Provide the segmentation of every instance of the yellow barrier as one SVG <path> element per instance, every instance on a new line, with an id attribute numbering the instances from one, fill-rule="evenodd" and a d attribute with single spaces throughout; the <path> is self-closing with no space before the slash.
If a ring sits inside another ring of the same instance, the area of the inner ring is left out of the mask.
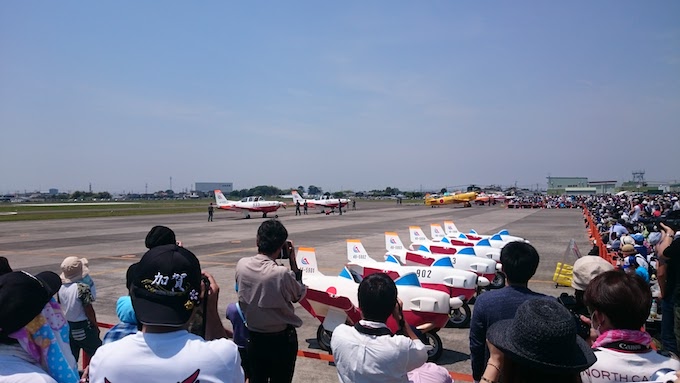
<path id="1" fill-rule="evenodd" d="M 565 263 L 558 262 L 556 266 L 555 272 L 553 276 L 553 281 L 558 285 L 566 286 L 567 287 L 571 287 L 572 278 L 573 272 L 573 266 Z"/>

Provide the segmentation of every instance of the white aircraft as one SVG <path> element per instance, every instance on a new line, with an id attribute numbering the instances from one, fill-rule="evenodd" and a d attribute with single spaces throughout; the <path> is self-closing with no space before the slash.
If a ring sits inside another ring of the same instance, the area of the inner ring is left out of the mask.
<path id="1" fill-rule="evenodd" d="M 490 286 L 494 288 L 502 287 L 505 283 L 503 274 L 497 272 L 501 270 L 501 264 L 493 260 L 485 257 L 477 256 L 471 246 L 459 250 L 451 251 L 447 254 L 434 252 L 424 245 L 412 245 L 414 249 L 408 249 L 404 246 L 397 233 L 389 232 L 385 234 L 387 252 L 385 256 L 387 260 L 391 255 L 398 260 L 401 264 L 408 265 L 431 265 L 441 258 L 446 257 L 450 258 L 454 268 L 474 272 L 478 275 L 491 281 Z"/>
<path id="2" fill-rule="evenodd" d="M 468 247 L 472 248 L 476 256 L 483 256 L 494 260 L 500 263 L 500 248 L 493 247 L 489 239 L 484 239 L 476 241 L 469 240 L 466 238 L 455 238 L 445 235 L 444 231 L 440 225 L 436 224 L 430 224 L 432 241 L 430 241 L 423 235 L 418 237 L 413 234 L 419 230 L 419 227 L 410 228 L 411 240 L 414 243 L 424 244 L 429 241 L 429 246 L 431 251 L 446 254 L 450 252 L 456 252 L 451 248 L 458 250 Z"/>
<path id="3" fill-rule="evenodd" d="M 226 199 L 221 190 L 216 190 L 214 191 L 216 202 L 216 208 L 242 212 L 245 216 L 245 218 L 250 218 L 250 213 L 256 212 L 261 213 L 263 218 L 267 218 L 267 213 L 276 212 L 281 207 L 285 208 L 286 206 L 285 202 L 273 201 L 267 201 L 258 196 L 252 196 L 244 198 L 239 201 L 231 201 Z M 274 216 L 278 219 L 278 214 Z"/>
<path id="4" fill-rule="evenodd" d="M 332 198 L 329 196 L 322 196 L 318 199 L 303 199 L 296 190 L 291 191 L 294 205 L 299 202 L 302 207 L 306 201 L 309 208 L 323 208 L 321 209 L 329 208 L 333 210 L 339 206 L 341 208 L 346 206 L 350 201 L 349 199 L 339 198 Z"/>
<path id="5" fill-rule="evenodd" d="M 382 272 L 388 274 L 393 280 L 410 273 L 415 273 L 422 287 L 447 293 L 450 297 L 459 299 L 463 302 L 462 307 L 451 310 L 449 323 L 452 327 L 461 328 L 469 326 L 471 311 L 467 302 L 475 295 L 478 286 L 483 287 L 489 285 L 489 280 L 470 271 L 466 271 L 454 268 L 450 258 L 446 257 L 440 258 L 430 266 L 403 266 L 395 257 L 388 257 L 386 262 L 378 262 L 369 256 L 361 241 L 350 239 L 347 243 L 347 257 L 349 262 L 345 266 L 365 278 L 369 275 Z"/>
<path id="6" fill-rule="evenodd" d="M 459 254 L 463 254 L 481 257 L 500 262 L 500 250 L 496 248 L 492 248 L 488 240 L 479 242 L 475 244 L 470 241 L 459 239 L 449 239 L 443 235 L 443 231 L 436 226 L 431 226 L 432 235 L 438 238 L 429 240 L 419 226 L 410 226 L 409 231 L 411 243 L 409 249 L 414 250 L 424 246 L 431 253 L 450 255 Z"/>
<path id="7" fill-rule="evenodd" d="M 357 295 L 361 276 L 345 267 L 338 276 L 325 276 L 318 270 L 314 248 L 299 248 L 296 257 L 297 266 L 303 271 L 303 282 L 307 287 L 307 293 L 299 303 L 313 316 L 320 320 L 321 324 L 317 331 L 317 339 L 321 348 L 327 351 L 330 349 L 330 338 L 334 329 L 341 324 L 355 324 L 361 319 Z M 436 360 L 443 351 L 441 338 L 435 333 L 448 322 L 450 309 L 462 307 L 462 301 L 457 298 L 452 298 L 444 292 L 427 289 L 421 287 L 415 274 L 409 273 L 395 280 L 399 297 L 403 303 L 403 312 L 405 321 L 422 332 L 427 343 L 433 347 L 428 352 L 429 360 Z M 391 316 L 386 325 L 394 332 L 400 327 Z"/>
<path id="8" fill-rule="evenodd" d="M 471 241 L 475 243 L 484 239 L 488 239 L 492 247 L 501 248 L 507 243 L 515 241 L 525 242 L 529 243 L 530 242 L 521 237 L 511 236 L 508 231 L 504 229 L 493 235 L 480 235 L 474 229 L 467 233 L 460 232 L 453 221 L 444 221 L 444 230 L 449 239 L 457 238 L 456 239 Z"/>

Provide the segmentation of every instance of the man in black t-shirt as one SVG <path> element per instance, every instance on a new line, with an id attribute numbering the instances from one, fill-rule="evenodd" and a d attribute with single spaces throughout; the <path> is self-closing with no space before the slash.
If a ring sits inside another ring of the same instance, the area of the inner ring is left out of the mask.
<path id="1" fill-rule="evenodd" d="M 676 238 L 674 229 L 662 223 L 660 225 L 663 229 L 661 241 L 658 244 L 656 249 L 661 261 L 666 263 L 666 274 L 667 278 L 664 290 L 664 295 L 662 311 L 662 318 L 671 316 L 666 314 L 671 314 L 670 307 L 673 307 L 673 315 L 674 321 L 673 326 L 676 342 L 675 352 L 680 348 L 680 289 L 677 288 L 677 284 L 680 279 L 680 238 Z M 662 322 L 662 339 L 668 339 L 667 331 L 671 330 L 667 321 L 665 327 Z M 666 333 L 663 331 L 666 327 Z"/>

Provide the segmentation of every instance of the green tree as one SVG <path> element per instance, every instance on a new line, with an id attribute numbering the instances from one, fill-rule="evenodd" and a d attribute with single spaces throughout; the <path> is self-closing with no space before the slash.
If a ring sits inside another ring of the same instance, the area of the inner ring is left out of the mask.
<path id="1" fill-rule="evenodd" d="M 308 188 L 308 193 L 311 195 L 317 195 L 322 194 L 322 189 L 313 185 L 310 185 Z"/>
<path id="2" fill-rule="evenodd" d="M 300 195 L 304 195 L 305 191 L 305 188 L 301 185 L 297 187 L 297 190 Z"/>
<path id="3" fill-rule="evenodd" d="M 443 194 L 447 193 L 447 189 L 445 187 L 441 189 L 440 193 Z"/>

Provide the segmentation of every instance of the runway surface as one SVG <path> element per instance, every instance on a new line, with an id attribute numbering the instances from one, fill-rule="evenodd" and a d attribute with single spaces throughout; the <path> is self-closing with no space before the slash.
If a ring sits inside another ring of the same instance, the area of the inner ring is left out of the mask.
<path id="1" fill-rule="evenodd" d="M 59 273 L 59 265 L 66 256 L 88 257 L 90 270 L 97 287 L 97 300 L 94 304 L 99 322 L 118 323 L 115 311 L 115 303 L 118 297 L 125 294 L 125 273 L 129 265 L 137 261 L 145 251 L 144 238 L 153 225 L 164 225 L 173 229 L 184 246 L 197 255 L 203 268 L 214 275 L 221 288 L 219 304 L 220 312 L 225 312 L 227 304 L 236 300 L 234 289 L 234 265 L 242 257 L 256 254 L 255 237 L 261 218 L 243 219 L 236 213 L 215 211 L 215 222 L 207 222 L 207 214 L 188 214 L 40 221 L 8 222 L 0 223 L 0 255 L 7 257 L 13 269 L 34 272 L 49 270 Z M 459 229 L 466 231 L 473 228 L 480 233 L 491 233 L 503 228 L 508 229 L 511 234 L 529 239 L 541 256 L 539 268 L 529 288 L 557 297 L 562 292 L 574 292 L 567 288 L 556 289 L 551 281 L 556 262 L 561 261 L 572 237 L 585 255 L 589 249 L 581 211 L 576 209 L 562 210 L 505 209 L 499 206 L 463 208 L 396 205 L 385 202 L 358 202 L 358 210 L 339 215 L 310 214 L 306 216 L 294 216 L 294 209 L 279 210 L 280 217 L 296 247 L 315 247 L 320 270 L 326 275 L 337 275 L 345 261 L 346 239 L 360 239 L 372 257 L 380 260 L 384 252 L 384 231 L 396 231 L 404 243 L 408 245 L 408 225 L 420 225 L 428 235 L 430 223 L 443 224 L 443 220 L 454 220 Z M 446 351 L 437 363 L 452 371 L 470 374 L 468 329 L 445 329 L 439 331 Z M 336 368 L 327 362 L 298 357 L 294 382 L 337 382 Z M 300 349 L 323 353 L 316 344 L 316 332 L 319 322 L 298 305 L 296 311 L 305 323 L 298 331 Z M 230 323 L 224 319 L 225 326 L 230 327 Z"/>

